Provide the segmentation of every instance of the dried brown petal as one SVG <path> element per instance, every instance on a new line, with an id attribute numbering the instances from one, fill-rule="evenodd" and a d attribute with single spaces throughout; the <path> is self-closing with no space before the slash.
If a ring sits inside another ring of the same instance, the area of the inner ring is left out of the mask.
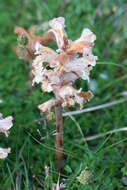
<path id="1" fill-rule="evenodd" d="M 85 100 L 83 101 L 90 101 L 93 96 L 92 92 L 90 91 L 86 92 L 80 92 L 79 95 L 80 96 Z"/>
<path id="2" fill-rule="evenodd" d="M 76 53 L 74 54 L 79 53 L 83 53 L 83 49 L 88 47 L 92 47 L 94 45 L 90 43 L 86 43 L 82 41 L 80 42 L 78 42 L 72 43 L 71 47 L 68 48 L 67 51 L 68 54 L 73 54 Z"/>
<path id="3" fill-rule="evenodd" d="M 88 29 L 84 29 L 82 33 L 80 38 L 77 40 L 73 42 L 72 43 L 68 49 L 67 48 L 67 53 L 70 54 L 79 53 L 83 53 L 84 49 L 88 49 L 87 50 L 89 49 L 90 52 L 92 47 L 93 47 L 94 43 L 95 39 L 96 41 L 96 36 Z"/>

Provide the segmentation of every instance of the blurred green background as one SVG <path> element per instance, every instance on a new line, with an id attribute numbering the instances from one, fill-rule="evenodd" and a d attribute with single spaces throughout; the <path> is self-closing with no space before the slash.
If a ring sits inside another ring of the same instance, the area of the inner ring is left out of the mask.
<path id="1" fill-rule="evenodd" d="M 40 121 L 41 116 L 37 106 L 51 97 L 50 95 L 41 93 L 40 86 L 34 88 L 31 94 L 28 92 L 29 68 L 28 64 L 21 60 L 19 60 L 13 51 L 13 49 L 17 42 L 16 36 L 14 34 L 14 28 L 17 24 L 27 29 L 32 25 L 40 25 L 55 17 L 64 16 L 66 20 L 66 28 L 68 36 L 73 40 L 79 37 L 84 27 L 89 28 L 96 34 L 97 38 L 94 49 L 94 54 L 98 56 L 98 62 L 91 74 L 91 80 L 89 84 L 85 81 L 81 81 L 76 84 L 78 88 L 82 87 L 85 90 L 91 89 L 94 93 L 94 97 L 91 102 L 85 104 L 85 108 L 111 101 L 124 98 L 122 94 L 126 95 L 127 87 L 127 0 L 1 0 L 0 5 L 0 111 L 4 116 L 11 115 L 14 117 L 14 126 L 11 130 L 8 140 L 2 135 L 0 135 L 0 147 L 11 147 L 11 153 L 5 161 L 0 161 L 0 190 L 32 190 L 51 189 L 52 183 L 56 183 L 59 175 L 56 168 L 55 157 L 55 150 L 53 137 L 53 133 L 55 129 L 55 122 L 48 122 L 45 128 L 44 121 Z M 75 116 L 76 123 L 69 117 L 64 118 L 64 133 L 65 167 L 61 179 L 66 178 L 66 189 L 73 190 L 108 190 L 122 190 L 127 189 L 127 132 L 122 132 L 91 141 L 87 143 L 82 141 L 82 135 L 89 136 L 110 130 L 125 127 L 127 124 L 127 102 L 108 109 L 104 109 Z M 81 184 L 76 178 L 82 170 L 86 169 L 93 174 L 89 184 Z M 50 176 L 47 180 L 44 168 L 50 166 Z"/>

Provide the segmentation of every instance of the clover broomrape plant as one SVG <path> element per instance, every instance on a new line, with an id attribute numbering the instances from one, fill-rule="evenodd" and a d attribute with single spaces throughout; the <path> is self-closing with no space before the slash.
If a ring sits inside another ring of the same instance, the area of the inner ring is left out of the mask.
<path id="1" fill-rule="evenodd" d="M 41 83 L 42 92 L 46 92 L 49 93 L 53 91 L 54 97 L 46 102 L 38 106 L 41 112 L 45 113 L 48 115 L 55 106 L 56 124 L 56 135 L 55 139 L 56 151 L 56 155 L 58 162 L 58 168 L 60 171 L 63 167 L 63 132 L 62 109 L 64 107 L 70 107 L 79 104 L 82 110 L 84 102 L 89 101 L 92 97 L 92 93 L 89 91 L 84 93 L 81 88 L 77 90 L 74 86 L 75 81 L 78 79 L 89 80 L 89 76 L 92 69 L 96 64 L 97 57 L 92 54 L 92 50 L 96 37 L 90 30 L 86 28 L 82 31 L 81 35 L 76 41 L 69 40 L 65 31 L 65 20 L 62 16 L 54 19 L 48 22 L 50 28 L 47 32 L 43 37 L 37 36 L 33 36 L 30 31 L 27 31 L 20 27 L 15 27 L 15 32 L 23 42 L 24 38 L 27 43 L 22 44 L 20 43 L 15 49 L 15 51 L 21 59 L 27 60 L 31 63 L 32 67 L 32 85 Z M 56 51 L 46 46 L 51 40 L 57 44 L 58 48 Z"/>

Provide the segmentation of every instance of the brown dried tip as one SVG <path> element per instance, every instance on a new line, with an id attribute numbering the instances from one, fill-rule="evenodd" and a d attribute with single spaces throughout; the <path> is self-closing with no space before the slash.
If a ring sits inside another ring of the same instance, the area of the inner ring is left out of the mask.
<path id="1" fill-rule="evenodd" d="M 26 46 L 24 45 L 23 47 L 27 47 L 26 51 L 25 49 L 26 52 L 23 51 L 22 54 L 20 51 L 21 47 L 20 43 L 16 48 L 15 46 L 14 51 L 19 58 L 30 62 L 32 58 L 33 60 L 35 57 L 34 53 L 35 49 L 35 45 L 37 42 L 43 45 L 45 45 L 50 42 L 53 41 L 55 41 L 55 38 L 52 32 L 47 32 L 43 37 L 37 36 L 32 36 L 31 33 L 26 31 L 23 27 L 17 26 L 16 26 L 14 30 L 14 33 L 18 35 L 19 37 L 22 36 L 26 37 L 28 41 L 27 45 Z"/>
<path id="2" fill-rule="evenodd" d="M 46 45 L 48 42 L 55 41 L 54 34 L 53 36 L 52 32 L 47 32 L 43 37 L 39 36 L 34 36 L 34 37 L 22 27 L 16 26 L 14 32 L 16 34 L 19 36 L 23 35 L 27 37 L 29 44 L 30 48 L 33 49 L 34 49 L 34 46 L 36 42 L 38 42 L 43 45 Z"/>
<path id="3" fill-rule="evenodd" d="M 27 38 L 28 42 L 28 48 L 31 50 L 29 51 L 33 51 L 31 52 L 34 53 L 34 49 L 35 41 L 33 37 L 23 28 L 18 26 L 16 26 L 14 32 L 16 34 L 19 36 L 25 36 Z"/>
<path id="4" fill-rule="evenodd" d="M 91 91 L 87 91 L 89 92 L 80 92 L 79 95 L 81 97 L 85 100 L 83 101 L 90 101 L 93 97 L 93 95 Z"/>
<path id="5" fill-rule="evenodd" d="M 85 47 L 92 47 L 93 44 L 89 43 L 86 43 L 82 41 L 80 42 L 76 42 L 71 45 L 72 46 L 68 48 L 67 51 L 68 54 L 79 53 L 83 53 L 84 46 Z"/>

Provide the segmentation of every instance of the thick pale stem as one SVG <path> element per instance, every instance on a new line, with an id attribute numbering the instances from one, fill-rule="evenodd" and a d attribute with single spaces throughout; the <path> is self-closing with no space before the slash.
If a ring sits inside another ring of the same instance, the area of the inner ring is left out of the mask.
<path id="1" fill-rule="evenodd" d="M 63 124 L 62 113 L 62 109 L 61 104 L 57 104 L 55 108 L 56 120 L 56 135 L 55 139 L 56 151 L 56 156 L 58 164 L 58 170 L 60 171 L 62 170 L 64 165 L 63 152 Z"/>

